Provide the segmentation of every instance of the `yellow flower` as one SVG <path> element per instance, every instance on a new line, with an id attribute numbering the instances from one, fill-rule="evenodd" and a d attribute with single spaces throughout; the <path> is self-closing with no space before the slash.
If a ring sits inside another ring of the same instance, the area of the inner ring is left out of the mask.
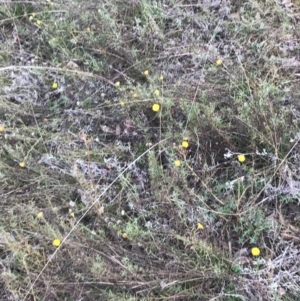
<path id="1" fill-rule="evenodd" d="M 38 20 L 36 22 L 37 25 L 41 25 L 42 21 Z"/>
<path id="2" fill-rule="evenodd" d="M 158 97 L 160 95 L 160 91 L 157 89 L 153 92 L 154 96 Z"/>
<path id="3" fill-rule="evenodd" d="M 53 90 L 54 89 L 57 89 L 58 85 L 55 81 L 52 85 Z"/>
<path id="4" fill-rule="evenodd" d="M 118 80 L 115 84 L 116 87 L 120 87 L 120 82 Z"/>
<path id="5" fill-rule="evenodd" d="M 251 250 L 252 255 L 255 256 L 259 256 L 260 254 L 260 249 L 257 247 L 253 247 Z"/>
<path id="6" fill-rule="evenodd" d="M 25 163 L 24 161 L 23 161 L 19 163 L 19 166 L 22 168 L 24 168 L 26 164 Z"/>
<path id="7" fill-rule="evenodd" d="M 53 240 L 52 245 L 56 247 L 60 246 L 61 242 L 60 239 L 57 238 Z"/>
<path id="8" fill-rule="evenodd" d="M 125 102 L 124 101 L 120 101 L 120 104 L 121 106 L 125 106 Z"/>
<path id="9" fill-rule="evenodd" d="M 164 78 L 163 75 L 160 75 L 159 80 L 162 81 L 163 81 Z"/>
<path id="10" fill-rule="evenodd" d="M 154 103 L 156 104 L 153 104 L 152 109 L 154 112 L 158 112 L 160 109 L 160 105 L 158 103 Z"/>
<path id="11" fill-rule="evenodd" d="M 32 16 L 30 16 L 29 19 L 29 21 L 32 21 L 34 17 Z"/>
<path id="12" fill-rule="evenodd" d="M 36 13 L 31 13 L 31 16 L 34 18 L 36 15 Z"/>
<path id="13" fill-rule="evenodd" d="M 5 131 L 5 127 L 2 125 L 0 125 L 0 131 L 1 133 Z"/>
<path id="14" fill-rule="evenodd" d="M 44 217 L 43 212 L 39 212 L 37 215 L 37 219 L 38 218 L 40 219 Z"/>
<path id="15" fill-rule="evenodd" d="M 73 219 L 75 216 L 74 212 L 70 212 L 70 215 Z"/>
<path id="16" fill-rule="evenodd" d="M 197 225 L 197 229 L 202 229 L 200 230 L 204 229 L 204 227 L 202 223 L 201 225 L 200 221 Z"/>
<path id="17" fill-rule="evenodd" d="M 137 93 L 133 93 L 132 97 L 133 95 L 133 98 L 137 98 L 138 96 L 138 94 Z"/>
<path id="18" fill-rule="evenodd" d="M 147 70 L 146 70 L 142 73 L 147 76 L 149 75 L 149 71 Z"/>
<path id="19" fill-rule="evenodd" d="M 175 160 L 174 164 L 177 168 L 178 167 L 181 165 L 181 161 L 179 160 Z"/>
<path id="20" fill-rule="evenodd" d="M 86 31 L 87 29 L 87 32 L 89 32 L 91 31 L 90 27 L 87 27 Z"/>
<path id="21" fill-rule="evenodd" d="M 128 237 L 127 233 L 123 233 L 122 236 L 124 239 L 127 239 Z"/>
<path id="22" fill-rule="evenodd" d="M 238 158 L 237 156 L 239 162 L 244 162 L 246 159 L 245 155 L 241 154 L 239 156 L 238 154 Z"/>
<path id="23" fill-rule="evenodd" d="M 188 148 L 189 144 L 187 140 L 183 140 L 182 143 L 182 147 L 184 148 Z"/>
<path id="24" fill-rule="evenodd" d="M 219 59 L 216 61 L 216 65 L 219 66 L 221 66 L 223 62 L 221 61 L 223 60 Z"/>

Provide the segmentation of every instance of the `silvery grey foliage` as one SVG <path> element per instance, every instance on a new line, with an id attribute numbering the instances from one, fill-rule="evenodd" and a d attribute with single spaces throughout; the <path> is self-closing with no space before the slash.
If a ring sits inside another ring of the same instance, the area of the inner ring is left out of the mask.
<path id="1" fill-rule="evenodd" d="M 15 69 L 17 70 L 7 71 L 6 77 L 11 81 L 9 84 L 2 87 L 4 93 L 7 98 L 19 103 L 25 102 L 29 102 L 34 104 L 38 104 L 42 97 L 43 89 L 45 85 L 44 79 L 42 75 L 31 71 L 26 69 Z"/>
<path id="2" fill-rule="evenodd" d="M 64 159 L 57 156 L 55 156 L 51 154 L 45 153 L 44 155 L 43 153 L 38 163 L 41 164 L 42 164 L 46 166 L 51 169 L 58 171 L 61 173 L 71 175 L 71 170 L 70 166 Z"/>

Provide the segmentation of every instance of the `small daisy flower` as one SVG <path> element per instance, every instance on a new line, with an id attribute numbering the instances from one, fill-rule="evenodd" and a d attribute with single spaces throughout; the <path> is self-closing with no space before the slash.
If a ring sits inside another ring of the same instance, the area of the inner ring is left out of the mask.
<path id="1" fill-rule="evenodd" d="M 251 254 L 254 256 L 259 256 L 260 254 L 260 249 L 257 247 L 253 247 L 251 250 Z"/>
<path id="2" fill-rule="evenodd" d="M 198 224 L 197 222 L 197 229 L 202 229 L 200 230 L 204 229 L 204 228 L 203 224 L 199 222 Z"/>
<path id="3" fill-rule="evenodd" d="M 142 73 L 146 76 L 148 76 L 149 75 L 149 71 L 147 70 L 146 70 Z"/>
<path id="4" fill-rule="evenodd" d="M 120 82 L 118 80 L 115 84 L 116 87 L 120 87 Z"/>
<path id="5" fill-rule="evenodd" d="M 43 212 L 39 212 L 37 215 L 37 217 L 38 219 L 42 219 L 44 217 Z"/>
<path id="6" fill-rule="evenodd" d="M 53 240 L 52 245 L 56 247 L 59 247 L 61 243 L 60 239 L 57 238 Z"/>
<path id="7" fill-rule="evenodd" d="M 58 87 L 58 83 L 54 82 L 52 85 L 53 90 L 54 89 L 57 89 Z"/>
<path id="8" fill-rule="evenodd" d="M 221 66 L 223 62 L 221 61 L 223 60 L 219 59 L 216 61 L 216 65 L 219 66 Z"/>
<path id="9" fill-rule="evenodd" d="M 189 144 L 187 140 L 183 140 L 182 143 L 182 147 L 184 148 L 188 148 L 189 146 Z"/>
<path id="10" fill-rule="evenodd" d="M 160 94 L 160 92 L 157 88 L 153 93 L 155 97 L 158 97 Z"/>
<path id="11" fill-rule="evenodd" d="M 24 161 L 23 161 L 19 163 L 19 166 L 22 168 L 24 168 L 26 164 L 25 163 Z"/>
<path id="12" fill-rule="evenodd" d="M 241 154 L 239 156 L 238 154 L 238 158 L 237 156 L 239 162 L 244 162 L 246 159 L 245 155 Z"/>
<path id="13" fill-rule="evenodd" d="M 157 103 L 156 103 L 152 105 L 152 109 L 154 112 L 158 112 L 160 109 L 160 105 Z"/>
<path id="14" fill-rule="evenodd" d="M 179 160 L 175 160 L 174 163 L 175 166 L 178 167 L 181 165 L 181 161 Z"/>

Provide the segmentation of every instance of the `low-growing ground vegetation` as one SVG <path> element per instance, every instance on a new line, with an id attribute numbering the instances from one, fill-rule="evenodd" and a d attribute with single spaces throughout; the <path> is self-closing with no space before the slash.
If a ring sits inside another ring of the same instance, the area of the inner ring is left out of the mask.
<path id="1" fill-rule="evenodd" d="M 0 207 L 0 300 L 112 300 L 155 300 L 294 301 L 300 299 L 300 158 L 299 151 L 300 13 L 299 1 L 274 0 L 248 1 L 198 1 L 188 0 L 174 1 L 118 0 L 104 1 L 59 0 L 55 1 L 0 1 Z"/>

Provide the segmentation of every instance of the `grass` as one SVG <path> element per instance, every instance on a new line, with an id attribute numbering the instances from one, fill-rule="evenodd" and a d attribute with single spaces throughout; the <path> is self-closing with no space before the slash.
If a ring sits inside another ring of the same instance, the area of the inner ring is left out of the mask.
<path id="1" fill-rule="evenodd" d="M 299 299 L 299 193 L 299 107 L 298 103 L 299 3 L 274 1 L 205 1 L 201 4 L 190 1 L 103 1 L 97 5 L 90 1 L 57 1 L 39 2 L 3 2 L 0 8 L 0 37 L 2 44 L 0 51 L 0 191 L 1 199 L 0 234 L 0 300 L 208 300 L 241 301 L 250 300 L 277 300 L 290 301 Z M 253 247 L 260 248 L 260 256 L 250 254 Z M 57 247 L 53 245 L 54 238 L 62 243 Z"/>

